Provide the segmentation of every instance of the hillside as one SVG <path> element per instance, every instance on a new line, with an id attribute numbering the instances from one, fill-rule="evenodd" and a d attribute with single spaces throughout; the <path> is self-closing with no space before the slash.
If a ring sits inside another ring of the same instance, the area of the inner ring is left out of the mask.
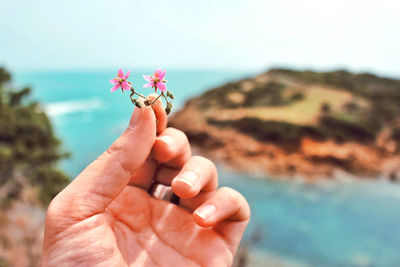
<path id="1" fill-rule="evenodd" d="M 208 91 L 199 97 L 189 100 L 183 109 L 175 114 L 171 120 L 171 125 L 181 129 L 187 133 L 189 138 L 194 145 L 210 156 L 243 171 L 280 176 L 303 176 L 308 178 L 325 177 L 333 177 L 340 171 L 359 176 L 387 176 L 396 181 L 399 171 L 400 133 L 400 80 L 384 78 L 369 74 L 355 74 L 342 70 L 331 72 L 298 71 L 283 69 L 274 69 L 257 76 L 230 83 Z"/>

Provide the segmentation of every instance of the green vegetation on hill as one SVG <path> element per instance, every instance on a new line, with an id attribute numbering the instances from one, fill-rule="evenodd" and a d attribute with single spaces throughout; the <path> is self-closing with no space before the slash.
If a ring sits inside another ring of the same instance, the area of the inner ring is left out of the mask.
<path id="1" fill-rule="evenodd" d="M 391 138 L 400 144 L 400 80 L 379 77 L 371 74 L 355 74 L 342 70 L 330 72 L 298 71 L 285 69 L 273 69 L 256 77 L 229 83 L 209 91 L 194 100 L 195 104 L 204 111 L 208 119 L 208 123 L 218 127 L 229 127 L 234 128 L 261 141 L 269 141 L 284 145 L 297 146 L 302 137 L 308 136 L 320 140 L 332 139 L 339 143 L 349 141 L 364 143 L 374 142 L 382 128 L 390 129 Z M 215 110 L 224 110 L 219 113 Z"/>
<path id="2" fill-rule="evenodd" d="M 57 168 L 56 163 L 60 160 L 68 155 L 60 151 L 60 142 L 55 136 L 49 120 L 47 116 L 38 103 L 29 99 L 30 88 L 24 88 L 20 90 L 13 89 L 10 83 L 12 77 L 4 68 L 0 68 L 0 208 L 5 208 L 9 206 L 13 200 L 18 199 L 22 190 L 26 186 L 30 186 L 37 190 L 39 200 L 43 205 L 47 205 L 50 201 L 69 181 L 68 177 Z"/>
<path id="3" fill-rule="evenodd" d="M 287 105 L 299 100 L 303 99 L 304 95 L 300 92 L 294 92 L 286 96 L 283 95 L 286 85 L 282 83 L 272 81 L 265 84 L 256 85 L 252 90 L 246 92 L 243 96 L 243 101 L 234 101 L 227 96 L 231 93 L 241 91 L 240 87 L 235 83 L 230 83 L 216 89 L 211 90 L 205 93 L 202 97 L 208 98 L 209 101 L 203 101 L 203 107 L 206 108 L 217 106 L 227 108 L 247 107 L 262 106 L 278 106 Z"/>
<path id="4" fill-rule="evenodd" d="M 309 84 L 319 84 L 349 91 L 355 94 L 369 99 L 373 105 L 374 110 L 379 113 L 379 114 L 383 120 L 391 121 L 398 117 L 400 109 L 400 80 L 381 77 L 368 73 L 354 74 L 345 70 L 341 70 L 330 72 L 297 71 L 286 69 L 273 69 L 269 72 L 272 74 L 285 75 L 304 83 Z"/>

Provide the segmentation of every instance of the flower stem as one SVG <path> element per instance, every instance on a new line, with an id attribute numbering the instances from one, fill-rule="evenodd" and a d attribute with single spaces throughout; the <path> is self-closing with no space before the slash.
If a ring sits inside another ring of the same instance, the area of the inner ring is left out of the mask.
<path id="1" fill-rule="evenodd" d="M 163 93 L 159 95 L 158 96 L 158 97 L 151 102 L 151 105 L 155 103 L 160 97 Z"/>
<path id="2" fill-rule="evenodd" d="M 168 103 L 168 99 L 164 94 L 164 92 L 162 92 L 162 94 L 160 96 L 162 95 L 167 103 Z"/>

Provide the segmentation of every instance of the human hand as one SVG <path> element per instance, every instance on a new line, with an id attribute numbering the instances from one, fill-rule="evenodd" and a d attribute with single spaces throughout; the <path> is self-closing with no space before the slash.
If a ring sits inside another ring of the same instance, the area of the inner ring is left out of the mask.
<path id="1" fill-rule="evenodd" d="M 109 149 L 93 162 L 61 192 L 52 201 L 47 212 L 42 262 L 44 266 L 201 266 L 230 266 L 250 216 L 249 206 L 242 195 L 230 188 L 217 188 L 218 182 L 216 168 L 212 162 L 202 157 L 192 157 L 189 144 L 183 132 L 172 128 L 166 128 L 167 118 L 162 108 L 162 104 L 159 100 L 154 107 L 135 108 L 128 127 Z M 174 193 L 181 198 L 179 205 L 151 197 L 148 192 L 153 182 L 171 186 Z"/>

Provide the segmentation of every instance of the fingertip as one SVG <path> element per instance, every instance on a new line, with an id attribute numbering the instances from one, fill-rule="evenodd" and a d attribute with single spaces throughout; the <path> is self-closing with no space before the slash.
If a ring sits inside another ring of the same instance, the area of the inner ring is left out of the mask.
<path id="1" fill-rule="evenodd" d="M 200 190 L 199 185 L 199 177 L 197 173 L 191 171 L 189 172 L 185 172 L 174 179 L 171 184 L 172 189 L 176 195 L 183 199 L 189 199 L 194 197 L 198 194 Z"/>
<path id="2" fill-rule="evenodd" d="M 169 136 L 167 135 L 163 136 L 161 136 L 157 139 L 168 148 L 170 148 L 174 146 L 175 144 L 174 140 Z"/>
<path id="3" fill-rule="evenodd" d="M 153 154 L 155 159 L 161 162 L 167 162 L 173 159 L 176 154 L 177 147 L 174 141 L 171 137 L 167 135 L 163 135 L 156 138 L 153 149 Z"/>
<path id="4" fill-rule="evenodd" d="M 200 207 L 193 212 L 193 216 L 194 220 L 199 226 L 204 227 L 208 227 L 213 225 L 214 219 L 216 215 L 217 209 L 215 205 L 211 204 L 207 204 Z"/>
<path id="5" fill-rule="evenodd" d="M 193 215 L 193 219 L 196 224 L 201 227 L 208 227 L 212 225 L 210 225 L 201 218 L 198 214 L 194 212 Z"/>
<path id="6" fill-rule="evenodd" d="M 190 184 L 186 181 L 182 179 L 174 179 L 171 184 L 172 189 L 176 195 L 183 199 L 188 199 L 193 198 L 196 194 L 195 189 L 194 191 L 193 185 Z"/>

